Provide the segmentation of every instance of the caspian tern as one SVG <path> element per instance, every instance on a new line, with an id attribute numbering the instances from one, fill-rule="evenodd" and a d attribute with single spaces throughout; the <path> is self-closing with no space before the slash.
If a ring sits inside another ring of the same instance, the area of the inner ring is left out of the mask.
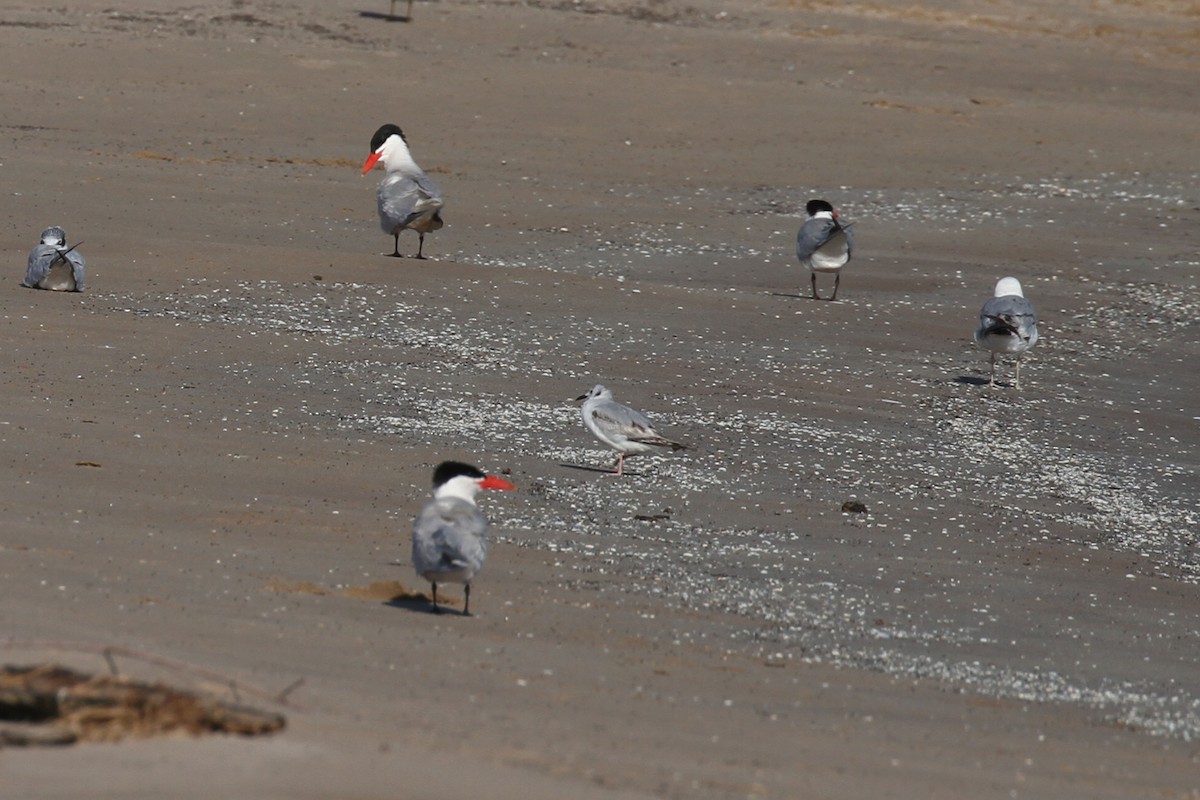
<path id="1" fill-rule="evenodd" d="M 58 291 L 83 291 L 85 287 L 85 275 L 86 261 L 82 254 L 76 250 L 79 244 L 70 248 L 66 248 L 66 232 L 60 227 L 55 226 L 46 229 L 41 236 L 41 243 L 34 247 L 28 256 L 26 277 L 23 286 Z"/>
<path id="2" fill-rule="evenodd" d="M 507 480 L 487 475 L 476 467 L 461 462 L 447 461 L 436 466 L 433 475 L 433 497 L 415 519 L 412 536 L 412 560 L 417 574 L 431 583 L 434 612 L 441 612 L 437 602 L 438 583 L 460 583 L 464 585 L 464 615 L 468 615 L 471 581 L 484 565 L 487 552 L 487 521 L 475 504 L 475 495 L 481 489 L 515 490 L 515 486 Z"/>
<path id="3" fill-rule="evenodd" d="M 598 383 L 588 392 L 575 399 L 583 402 L 581 414 L 584 425 L 597 439 L 618 452 L 618 457 L 615 467 L 615 476 L 623 476 L 623 462 L 625 458 L 653 451 L 657 448 L 686 449 L 686 445 L 666 439 L 656 432 L 650 420 L 641 412 L 613 401 L 611 390 Z"/>
<path id="4" fill-rule="evenodd" d="M 1020 389 L 1019 373 L 1022 354 L 1035 345 L 1038 340 L 1037 319 L 1034 307 L 1024 296 L 1020 282 L 1014 277 L 1006 277 L 999 280 L 995 286 L 994 295 L 985 302 L 980 313 L 980 323 L 974 334 L 976 345 L 990 351 L 990 386 L 995 387 L 995 362 L 997 353 L 1013 353 L 1017 355 L 1014 384 L 1016 389 Z"/>
<path id="5" fill-rule="evenodd" d="M 402 230 L 411 229 L 419 234 L 419 248 L 415 258 L 423 259 L 423 242 L 426 233 L 441 229 L 444 224 L 440 214 L 443 204 L 442 190 L 413 160 L 403 132 L 397 125 L 385 124 L 376 131 L 370 143 L 371 153 L 364 163 L 361 174 L 366 175 L 381 159 L 387 171 L 377 190 L 377 203 L 381 226 L 384 232 L 394 236 L 395 242 L 393 257 L 399 257 L 398 238 Z"/>
<path id="6" fill-rule="evenodd" d="M 819 299 L 816 283 L 816 272 L 831 272 L 835 274 L 835 286 L 830 300 L 835 300 L 840 282 L 840 271 L 851 258 L 854 242 L 852 223 L 843 225 L 840 221 L 838 212 L 824 199 L 812 199 L 806 205 L 807 218 L 798 231 L 797 240 L 797 255 L 801 263 L 810 273 L 813 299 Z"/>

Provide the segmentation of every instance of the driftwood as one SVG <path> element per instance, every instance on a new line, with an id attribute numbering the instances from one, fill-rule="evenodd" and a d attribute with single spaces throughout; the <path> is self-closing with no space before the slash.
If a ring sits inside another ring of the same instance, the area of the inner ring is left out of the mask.
<path id="1" fill-rule="evenodd" d="M 77 741 L 115 741 L 127 738 L 146 738 L 180 731 L 196 735 L 208 733 L 229 733 L 246 736 L 263 735 L 281 730 L 287 722 L 282 715 L 224 702 L 192 692 L 175 689 L 160 683 L 148 683 L 111 675 L 90 676 L 52 663 L 28 667 L 0 666 L 0 745 L 34 745 L 67 744 Z"/>

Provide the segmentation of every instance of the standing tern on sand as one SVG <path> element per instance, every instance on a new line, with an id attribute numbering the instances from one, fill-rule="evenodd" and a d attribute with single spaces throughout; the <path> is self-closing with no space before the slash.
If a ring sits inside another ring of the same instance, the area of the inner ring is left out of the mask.
<path id="1" fill-rule="evenodd" d="M 67 249 L 66 244 L 66 232 L 61 227 L 53 226 L 43 231 L 41 235 L 41 243 L 34 247 L 28 256 L 26 277 L 23 286 L 56 291 L 84 291 L 86 262 L 82 254 L 76 250 L 81 242 Z"/>
<path id="2" fill-rule="evenodd" d="M 394 236 L 394 251 L 390 256 L 401 257 L 398 248 L 398 239 L 401 232 L 407 229 L 415 230 L 419 236 L 419 248 L 415 258 L 423 259 L 423 243 L 426 233 L 441 229 L 444 225 L 440 212 L 444 204 L 441 190 L 413 160 L 402 129 L 393 124 L 385 124 L 376 131 L 370 142 L 371 153 L 364 163 L 361 174 L 366 175 L 381 159 L 387 172 L 377 189 L 377 205 L 382 229 L 386 233 Z"/>
<path id="3" fill-rule="evenodd" d="M 582 402 L 581 415 L 585 427 L 600 441 L 618 452 L 618 458 L 615 467 L 615 476 L 623 476 L 623 462 L 625 458 L 653 451 L 657 448 L 686 449 L 685 445 L 664 438 L 656 432 L 650 420 L 641 412 L 614 401 L 611 390 L 598 383 L 588 392 L 575 399 Z"/>
<path id="4" fill-rule="evenodd" d="M 994 295 L 985 302 L 980 313 L 980 323 L 974 334 L 976 345 L 990 351 L 990 386 L 995 387 L 995 362 L 997 353 L 1015 353 L 1017 357 L 1015 369 L 1014 388 L 1020 389 L 1019 373 L 1022 354 L 1035 345 L 1038 340 L 1037 319 L 1034 307 L 1024 296 L 1020 282 L 1014 277 L 1006 277 L 999 280 L 995 286 Z"/>
<path id="5" fill-rule="evenodd" d="M 433 474 L 433 499 L 426 504 L 414 522 L 412 537 L 412 560 L 417 574 L 431 583 L 434 612 L 441 613 L 437 601 L 438 583 L 460 583 L 464 585 L 464 615 L 469 615 L 470 583 L 483 566 L 487 553 L 487 521 L 475 504 L 475 495 L 481 489 L 515 490 L 515 486 L 506 480 L 488 475 L 476 467 L 461 462 L 447 461 L 438 465 Z"/>
<path id="6" fill-rule="evenodd" d="M 817 291 L 816 272 L 831 272 L 835 274 L 834 290 L 830 300 L 835 300 L 840 282 L 840 271 L 851 259 L 854 242 L 852 224 L 841 224 L 838 213 L 830 203 L 821 199 L 812 199 L 806 205 L 807 218 L 799 230 L 797 236 L 797 255 L 801 265 L 809 271 L 813 299 L 820 299 Z"/>

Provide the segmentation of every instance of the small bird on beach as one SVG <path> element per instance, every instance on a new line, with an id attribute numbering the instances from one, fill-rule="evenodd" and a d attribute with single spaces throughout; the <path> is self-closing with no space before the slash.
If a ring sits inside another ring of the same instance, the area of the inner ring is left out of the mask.
<path id="1" fill-rule="evenodd" d="M 615 467 L 615 476 L 623 476 L 623 462 L 625 458 L 653 451 L 657 448 L 686 449 L 686 445 L 666 439 L 656 432 L 650 420 L 641 412 L 614 401 L 611 390 L 598 383 L 588 392 L 575 399 L 582 402 L 581 415 L 585 426 L 599 441 L 619 452 Z"/>
<path id="2" fill-rule="evenodd" d="M 395 244 L 391 257 L 402 257 L 397 248 L 400 232 L 407 229 L 415 230 L 419 236 L 419 248 L 415 258 L 423 259 L 423 243 L 426 233 L 441 229 L 444 224 L 440 213 L 444 203 L 441 189 L 413 160 L 403 131 L 395 124 L 385 124 L 376 131 L 370 142 L 371 153 L 364 163 L 362 170 L 364 177 L 381 159 L 387 172 L 377 189 L 377 205 L 381 226 L 384 232 L 394 236 Z"/>
<path id="3" fill-rule="evenodd" d="M 851 259 L 854 242 L 852 224 L 841 224 L 838 213 L 830 203 L 822 199 L 812 199 L 806 205 L 807 218 L 797 233 L 797 255 L 801 265 L 810 272 L 813 299 L 820 299 L 816 283 L 816 272 L 831 272 L 835 274 L 834 290 L 830 300 L 835 300 L 840 282 L 840 271 Z"/>
<path id="4" fill-rule="evenodd" d="M 997 353 L 1015 353 L 1017 357 L 1014 384 L 1016 389 L 1020 390 L 1019 373 L 1022 354 L 1035 345 L 1038 340 L 1037 319 L 1034 307 L 1024 296 L 1020 282 L 1015 277 L 1006 277 L 999 280 L 995 286 L 994 295 L 985 302 L 980 313 L 980 323 L 974 334 L 974 340 L 978 346 L 990 351 L 990 386 L 995 387 L 995 362 Z"/>
<path id="5" fill-rule="evenodd" d="M 455 461 L 444 461 L 436 467 L 433 474 L 433 499 L 426 504 L 415 520 L 412 535 L 412 559 L 416 573 L 431 583 L 434 612 L 441 613 L 437 601 L 438 583 L 460 583 L 464 585 L 464 616 L 470 615 L 469 608 L 471 581 L 483 566 L 487 553 L 487 521 L 475 504 L 475 496 L 480 489 L 515 490 L 515 486 L 507 480 L 487 475 L 475 466 Z"/>
<path id="6" fill-rule="evenodd" d="M 54 226 L 43 231 L 41 235 L 41 243 L 34 247 L 28 256 L 26 277 L 23 286 L 56 291 L 84 291 L 86 260 L 78 250 L 79 244 L 66 248 L 66 233 L 62 227 Z"/>

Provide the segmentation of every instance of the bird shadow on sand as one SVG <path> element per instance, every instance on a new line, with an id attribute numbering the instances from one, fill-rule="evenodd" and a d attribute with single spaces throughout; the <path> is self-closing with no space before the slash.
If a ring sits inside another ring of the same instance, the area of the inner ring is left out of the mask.
<path id="1" fill-rule="evenodd" d="M 814 298 L 809 294 L 804 294 L 780 292 L 771 292 L 770 296 L 780 297 L 784 298 L 815 301 L 818 302 L 840 302 L 827 297 Z"/>
<path id="2" fill-rule="evenodd" d="M 357 12 L 361 18 L 370 19 L 381 20 L 389 22 L 402 22 L 406 23 L 411 22 L 410 18 L 403 15 L 393 15 L 381 12 L 363 11 Z"/>
<path id="3" fill-rule="evenodd" d="M 964 385 L 979 386 L 983 386 L 988 385 L 989 380 L 977 376 L 969 375 L 960 375 L 953 379 L 955 383 Z"/>
<path id="4" fill-rule="evenodd" d="M 565 468 L 588 472 L 615 476 L 616 472 L 612 467 L 606 468 L 566 463 L 559 463 L 558 466 Z M 642 473 L 634 472 L 627 469 L 623 472 L 624 476 L 637 477 L 642 475 Z"/>
<path id="5" fill-rule="evenodd" d="M 390 607 L 403 609 L 414 612 L 427 613 L 434 613 L 432 604 L 429 598 L 423 594 L 413 593 L 396 596 L 382 602 L 383 605 Z"/>
<path id="6" fill-rule="evenodd" d="M 400 608 L 415 612 L 430 613 L 435 613 L 431 597 L 425 593 L 406 589 L 382 601 L 383 605 L 395 608 Z M 396 561 L 390 562 L 389 566 L 404 567 L 412 567 L 409 563 Z M 446 605 L 445 598 L 439 598 L 441 605 Z"/>
<path id="7" fill-rule="evenodd" d="M 435 616 L 474 616 L 475 614 L 462 614 L 462 602 L 450 597 L 444 597 L 439 592 L 437 608 L 433 606 L 433 601 L 426 596 L 414 593 L 407 595 L 397 595 L 390 600 L 383 601 L 384 606 L 391 608 L 401 608 L 415 614 L 431 614 Z"/>
<path id="8" fill-rule="evenodd" d="M 457 616 L 473 616 L 471 615 L 463 615 L 460 607 L 461 601 L 456 598 L 447 598 L 439 591 L 439 602 L 437 608 L 433 605 L 432 601 L 428 595 L 416 592 L 400 594 L 382 602 L 385 606 L 402 609 L 416 613 Z"/>

